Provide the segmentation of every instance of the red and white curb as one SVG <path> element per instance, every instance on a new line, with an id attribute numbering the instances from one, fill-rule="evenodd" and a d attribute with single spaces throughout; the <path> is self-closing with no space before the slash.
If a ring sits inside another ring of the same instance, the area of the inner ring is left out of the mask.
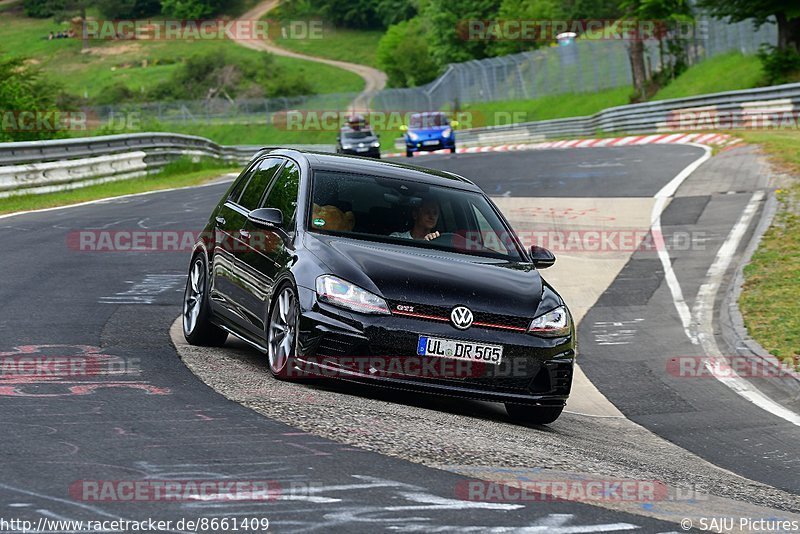
<path id="1" fill-rule="evenodd" d="M 700 144 L 713 146 L 726 147 L 740 142 L 742 140 L 726 134 L 674 133 L 676 134 L 660 134 L 611 138 L 566 140 L 523 144 L 512 144 L 463 148 L 457 148 L 456 153 L 462 154 L 532 150 L 578 148 L 605 147 L 632 146 L 655 144 Z M 414 157 L 435 154 L 448 154 L 450 150 L 438 150 L 430 152 L 420 152 L 414 153 Z M 404 157 L 405 152 L 395 152 L 381 155 L 385 158 Z"/>

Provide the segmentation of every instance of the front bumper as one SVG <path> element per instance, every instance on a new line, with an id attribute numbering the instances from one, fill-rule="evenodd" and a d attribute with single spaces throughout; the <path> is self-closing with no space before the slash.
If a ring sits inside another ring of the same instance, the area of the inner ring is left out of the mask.
<path id="1" fill-rule="evenodd" d="M 417 141 L 412 141 L 406 137 L 406 149 L 411 152 L 433 151 L 445 149 L 455 149 L 455 140 L 454 136 L 447 138 L 422 139 Z M 434 142 L 436 143 L 426 144 L 426 142 Z"/>
<path id="2" fill-rule="evenodd" d="M 575 356 L 574 331 L 570 336 L 554 339 L 540 338 L 523 333 L 476 327 L 461 332 L 449 324 L 401 316 L 372 316 L 352 313 L 317 302 L 313 291 L 301 288 L 300 338 L 295 371 L 302 377 L 328 377 L 411 391 L 418 391 L 488 401 L 547 406 L 564 406 L 570 393 Z M 504 345 L 502 365 L 486 364 L 443 358 L 417 356 L 416 349 L 420 335 Z"/>

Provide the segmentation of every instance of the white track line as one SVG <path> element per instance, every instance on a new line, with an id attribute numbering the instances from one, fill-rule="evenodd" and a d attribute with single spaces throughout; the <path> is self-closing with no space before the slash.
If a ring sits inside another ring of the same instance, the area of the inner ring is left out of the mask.
<path id="1" fill-rule="evenodd" d="M 669 253 L 664 243 L 661 225 L 661 215 L 669 200 L 675 193 L 678 188 L 696 169 L 711 157 L 712 151 L 710 147 L 699 145 L 694 145 L 704 150 L 704 154 L 685 168 L 653 196 L 656 200 L 651 212 L 651 230 L 655 246 L 664 271 L 665 280 L 669 288 L 677 311 L 679 315 L 685 332 L 691 341 L 696 344 L 696 340 L 691 329 L 692 314 L 683 296 L 682 290 L 671 264 Z"/>
<path id="2" fill-rule="evenodd" d="M 747 381 L 740 376 L 731 368 L 730 372 L 726 369 L 726 376 L 720 376 L 719 372 L 714 372 L 712 360 L 724 358 L 716 342 L 713 321 L 715 300 L 724 276 L 734 257 L 741 241 L 750 225 L 764 196 L 763 191 L 757 191 L 752 196 L 741 216 L 730 232 L 706 274 L 706 282 L 700 287 L 693 310 L 696 327 L 696 337 L 709 359 L 704 362 L 706 367 L 716 379 L 742 397 L 766 411 L 795 425 L 800 427 L 800 416 L 769 398 Z"/>
<path id="3" fill-rule="evenodd" d="M 156 190 L 110 197 L 62 206 L 9 213 L 9 214 L 0 215 L 0 219 L 3 219 L 33 213 L 40 213 L 79 207 L 106 202 L 118 199 L 136 197 L 181 190 L 208 187 L 232 181 L 234 177 L 239 173 L 227 173 L 219 176 L 222 177 L 231 175 L 231 179 L 217 180 L 203 184 Z"/>

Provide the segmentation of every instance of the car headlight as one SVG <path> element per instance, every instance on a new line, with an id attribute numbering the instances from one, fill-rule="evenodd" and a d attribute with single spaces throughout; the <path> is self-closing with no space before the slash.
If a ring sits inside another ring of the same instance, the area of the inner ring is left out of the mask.
<path id="1" fill-rule="evenodd" d="M 353 311 L 367 314 L 390 315 L 388 307 L 384 299 L 353 284 L 331 275 L 322 275 L 316 279 L 316 290 L 319 301 Z"/>
<path id="2" fill-rule="evenodd" d="M 380 143 L 379 141 L 375 141 L 370 145 L 375 148 L 376 148 L 380 147 Z"/>
<path id="3" fill-rule="evenodd" d="M 448 129 L 443 130 L 442 135 L 443 138 L 448 138 L 450 137 L 452 133 L 452 129 L 450 128 L 446 128 Z"/>
<path id="4" fill-rule="evenodd" d="M 416 133 L 412 132 L 408 132 L 408 136 L 410 140 L 415 141 L 419 139 L 419 137 Z"/>
<path id="5" fill-rule="evenodd" d="M 342 147 L 343 149 L 348 150 L 353 148 L 353 145 L 349 144 L 343 144 Z"/>
<path id="6" fill-rule="evenodd" d="M 568 335 L 570 331 L 571 325 L 569 313 L 564 306 L 560 306 L 533 319 L 528 329 L 528 333 L 538 336 L 547 337 L 560 337 Z"/>

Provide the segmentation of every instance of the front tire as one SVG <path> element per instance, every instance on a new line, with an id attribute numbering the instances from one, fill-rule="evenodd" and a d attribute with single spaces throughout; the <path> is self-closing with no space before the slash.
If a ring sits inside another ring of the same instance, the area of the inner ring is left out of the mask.
<path id="1" fill-rule="evenodd" d="M 292 285 L 284 285 L 273 300 L 269 323 L 267 327 L 267 334 L 269 365 L 271 374 L 278 379 L 289 379 L 294 368 L 294 360 L 296 353 L 299 319 L 299 304 L 296 291 Z"/>
<path id="2" fill-rule="evenodd" d="M 184 337 L 189 344 L 199 346 L 223 346 L 229 334 L 210 321 L 212 315 L 208 298 L 207 268 L 205 256 L 201 253 L 194 257 L 191 264 L 184 295 L 184 299 L 182 319 Z"/>
<path id="3" fill-rule="evenodd" d="M 563 411 L 563 407 L 542 407 L 505 403 L 506 410 L 509 416 L 513 421 L 517 422 L 540 425 L 544 425 L 552 423 L 557 420 Z"/>
<path id="4" fill-rule="evenodd" d="M 406 149 L 406 157 L 410 157 L 409 158 L 413 156 L 413 154 L 411 150 Z"/>
<path id="5" fill-rule="evenodd" d="M 456 149 L 457 148 L 453 147 L 451 148 L 450 149 L 450 153 L 452 154 L 456 153 Z"/>

